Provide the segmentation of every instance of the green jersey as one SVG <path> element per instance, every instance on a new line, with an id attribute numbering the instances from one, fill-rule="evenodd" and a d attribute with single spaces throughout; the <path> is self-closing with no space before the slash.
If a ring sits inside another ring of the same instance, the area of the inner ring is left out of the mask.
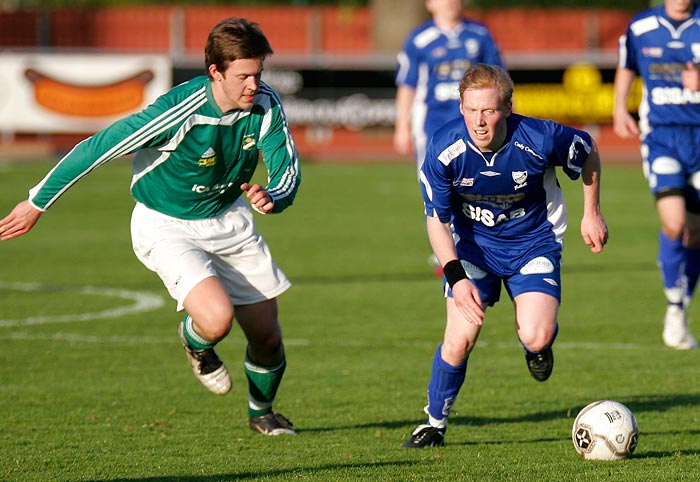
<path id="1" fill-rule="evenodd" d="M 70 187 L 94 169 L 116 158 L 134 153 L 131 193 L 137 201 L 158 212 L 181 219 L 199 219 L 217 216 L 228 208 L 242 193 L 240 185 L 250 181 L 257 166 L 260 152 L 268 171 L 268 184 L 266 188 L 275 203 L 272 212 L 280 212 L 292 203 L 301 180 L 298 157 L 278 94 L 262 81 L 252 108 L 223 113 L 215 102 L 209 78 L 203 75 L 175 87 L 140 112 L 126 117 L 76 145 L 46 176 L 39 184 L 30 190 L 29 202 L 44 212 Z"/>

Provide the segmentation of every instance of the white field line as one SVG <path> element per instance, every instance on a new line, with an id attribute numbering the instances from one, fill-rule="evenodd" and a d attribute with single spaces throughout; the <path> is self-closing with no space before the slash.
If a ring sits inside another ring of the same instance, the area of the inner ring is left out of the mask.
<path id="1" fill-rule="evenodd" d="M 0 283 L 0 289 L 34 292 L 51 291 L 62 291 L 86 295 L 108 296 L 133 301 L 133 305 L 95 312 L 48 316 L 32 316 L 20 319 L 0 319 L 0 327 L 15 327 L 79 321 L 88 321 L 107 318 L 114 318 L 151 311 L 161 308 L 164 304 L 163 298 L 157 295 L 120 289 L 101 288 L 92 286 L 76 287 L 65 287 L 46 285 L 35 283 Z M 87 343 L 120 344 L 167 343 L 172 341 L 172 337 L 115 336 L 97 336 L 78 333 L 67 333 L 59 332 L 51 334 L 13 332 L 0 335 L 0 340 L 40 340 Z M 557 349 L 572 350 L 647 350 L 656 348 L 665 349 L 659 344 L 617 343 L 593 342 L 568 342 L 560 341 L 554 344 Z M 363 340 L 345 339 L 330 343 L 337 346 L 356 347 L 411 347 L 424 346 L 426 342 L 406 343 L 398 342 L 374 343 Z M 511 348 L 517 345 L 512 342 L 489 343 L 481 340 L 477 347 Z M 285 339 L 285 344 L 291 346 L 311 346 L 313 342 L 307 339 Z M 245 342 L 234 338 L 233 342 Z M 325 345 L 330 344 L 324 340 Z"/>
<path id="2" fill-rule="evenodd" d="M 0 319 L 0 327 L 11 327 L 93 320 L 109 318 L 114 318 L 151 311 L 161 308 L 164 304 L 163 298 L 158 295 L 121 289 L 114 289 L 89 286 L 79 287 L 67 287 L 44 285 L 37 283 L 6 283 L 0 282 L 0 289 L 40 293 L 51 291 L 59 291 L 90 296 L 102 296 L 113 297 L 134 302 L 130 305 L 94 312 L 58 315 L 32 316 L 16 319 Z"/>
<path id="3" fill-rule="evenodd" d="M 140 345 L 141 344 L 165 344 L 179 342 L 176 332 L 171 336 L 166 337 L 150 336 L 133 336 L 119 335 L 103 336 L 89 335 L 78 333 L 60 332 L 45 334 L 39 334 L 27 332 L 13 332 L 0 335 L 0 340 L 31 341 L 50 341 L 84 343 L 107 344 Z M 285 346 L 306 346 L 311 344 L 310 340 L 300 339 L 284 339 Z M 229 336 L 225 343 L 230 343 L 229 338 L 235 344 L 245 345 L 247 343 L 243 337 Z"/>
<path id="4" fill-rule="evenodd" d="M 0 340 L 33 341 L 43 340 L 48 341 L 84 343 L 136 345 L 143 344 L 166 344 L 175 341 L 176 337 L 127 336 L 123 335 L 98 336 L 79 333 L 61 332 L 42 334 L 27 332 L 13 332 L 0 335 Z M 607 343 L 601 342 L 556 342 L 554 346 L 555 350 L 575 351 L 580 350 L 640 350 L 667 349 L 660 344 Z M 376 343 L 359 340 L 347 340 L 331 342 L 325 340 L 319 344 L 326 346 L 331 345 L 340 347 L 367 348 L 374 346 L 384 348 L 390 347 L 397 348 L 425 348 L 426 342 L 418 341 L 414 343 L 406 342 L 396 342 Z M 518 343 L 508 342 L 491 343 L 484 341 L 478 343 L 477 349 L 481 348 L 512 349 L 518 347 Z M 314 341 L 309 339 L 285 339 L 283 343 L 287 346 L 305 347 L 315 345 Z M 228 336 L 226 343 L 245 344 L 246 342 L 242 337 Z"/>

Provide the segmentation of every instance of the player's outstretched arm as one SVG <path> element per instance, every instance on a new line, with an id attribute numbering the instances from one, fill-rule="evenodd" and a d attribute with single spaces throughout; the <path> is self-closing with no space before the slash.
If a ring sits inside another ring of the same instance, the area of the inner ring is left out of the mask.
<path id="1" fill-rule="evenodd" d="M 20 236 L 31 230 L 43 212 L 34 207 L 28 200 L 24 200 L 17 205 L 7 216 L 0 221 L 0 240 L 8 240 Z"/>
<path id="2" fill-rule="evenodd" d="M 581 234 L 585 243 L 589 246 L 592 252 L 597 253 L 601 253 L 608 239 L 608 229 L 600 207 L 600 184 L 601 164 L 597 145 L 593 142 L 591 152 L 583 165 L 582 174 L 584 203 L 582 220 L 581 221 Z"/>

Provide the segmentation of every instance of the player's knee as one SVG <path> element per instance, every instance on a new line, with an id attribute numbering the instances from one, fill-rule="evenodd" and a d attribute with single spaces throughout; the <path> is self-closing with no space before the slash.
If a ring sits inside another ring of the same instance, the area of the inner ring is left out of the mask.
<path id="1" fill-rule="evenodd" d="M 455 340 L 444 340 L 442 345 L 441 354 L 443 360 L 455 366 L 460 364 L 466 360 L 474 347 L 474 343 L 469 340 L 459 340 L 459 342 L 455 342 Z"/>
<path id="2" fill-rule="evenodd" d="M 253 340 L 249 340 L 249 343 L 253 349 L 257 352 L 269 354 L 275 353 L 281 350 L 282 346 L 282 339 L 281 332 L 275 330 Z"/>
<path id="3" fill-rule="evenodd" d="M 281 333 L 270 333 L 267 337 L 252 339 L 248 340 L 247 356 L 254 362 L 267 366 L 277 365 L 284 357 L 284 350 Z"/>
<path id="4" fill-rule="evenodd" d="M 685 226 L 682 222 L 664 222 L 662 228 L 664 235 L 671 240 L 675 240 L 680 238 L 684 234 L 684 230 Z"/>
<path id="5" fill-rule="evenodd" d="M 550 346 L 554 337 L 554 329 L 547 328 L 543 329 L 520 331 L 519 336 L 522 344 L 530 351 L 534 353 L 540 352 Z"/>
<path id="6" fill-rule="evenodd" d="M 223 339 L 231 330 L 234 313 L 233 306 L 219 306 L 221 307 L 212 306 L 203 313 L 202 313 L 194 320 L 197 326 L 197 330 L 201 336 L 208 340 L 217 341 Z"/>

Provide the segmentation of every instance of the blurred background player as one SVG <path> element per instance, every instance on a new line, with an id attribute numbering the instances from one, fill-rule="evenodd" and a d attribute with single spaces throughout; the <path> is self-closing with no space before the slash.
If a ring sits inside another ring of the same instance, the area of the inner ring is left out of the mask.
<path id="1" fill-rule="evenodd" d="M 425 6 L 432 16 L 431 20 L 413 30 L 406 39 L 402 50 L 398 55 L 398 65 L 395 79 L 397 87 L 396 100 L 396 120 L 393 140 L 395 148 L 400 154 L 415 155 L 417 172 L 424 161 L 427 142 L 434 132 L 446 122 L 459 116 L 459 82 L 466 70 L 477 62 L 503 66 L 500 51 L 485 25 L 463 17 L 462 0 L 425 0 Z"/>
<path id="2" fill-rule="evenodd" d="M 443 445 L 449 413 L 465 379 L 468 359 L 477 341 L 487 308 L 499 301 L 502 282 L 514 305 L 516 333 L 525 351 L 526 364 L 534 379 L 543 382 L 551 375 L 554 362 L 552 346 L 558 331 L 557 317 L 561 298 L 561 254 L 563 237 L 567 224 L 567 211 L 554 169 L 559 166 L 569 178 L 583 180 L 583 214 L 580 227 L 583 240 L 595 254 L 601 252 L 608 236 L 607 226 L 601 213 L 599 200 L 600 160 L 596 145 L 588 133 L 550 121 L 545 121 L 512 113 L 513 83 L 504 69 L 492 65 L 478 64 L 466 72 L 459 86 L 462 117 L 446 123 L 430 140 L 425 161 L 419 174 L 425 207 L 427 233 L 433 250 L 444 269 L 447 320 L 442 343 L 435 352 L 428 389 L 427 422 L 418 426 L 403 447 L 414 448 Z"/>
<path id="3" fill-rule="evenodd" d="M 499 49 L 485 25 L 464 17 L 462 0 L 425 0 L 425 7 L 432 16 L 431 20 L 413 30 L 405 40 L 403 48 L 397 57 L 398 63 L 395 80 L 397 86 L 395 127 L 393 141 L 395 149 L 401 154 L 414 155 L 418 173 L 424 160 L 427 142 L 436 130 L 446 122 L 459 116 L 459 82 L 466 70 L 477 62 L 503 66 Z M 442 276 L 442 268 L 433 254 L 428 259 L 437 276 Z"/>
<path id="4" fill-rule="evenodd" d="M 666 0 L 662 5 L 640 13 L 633 17 L 624 36 L 620 39 L 619 62 L 615 78 L 614 131 L 622 138 L 640 137 L 644 171 L 656 201 L 656 207 L 661 223 L 659 238 L 658 263 L 661 272 L 667 304 L 662 339 L 667 346 L 677 349 L 690 349 L 699 346 L 687 326 L 687 310 L 700 274 L 700 93 L 700 78 L 697 65 L 700 61 L 700 12 L 697 4 L 690 0 Z M 636 74 L 642 78 L 644 88 L 639 113 L 639 125 L 627 110 L 627 102 Z"/>
<path id="5" fill-rule="evenodd" d="M 230 374 L 213 347 L 229 333 L 234 317 L 248 340 L 244 365 L 249 387 L 249 428 L 268 435 L 295 434 L 291 422 L 271 409 L 286 366 L 276 298 L 291 284 L 275 263 L 263 238 L 256 232 L 252 213 L 242 196 L 244 192 L 253 208 L 260 213 L 278 213 L 292 204 L 301 180 L 296 149 L 277 93 L 260 80 L 265 58 L 273 52 L 258 24 L 232 17 L 217 24 L 210 33 L 205 48 L 206 76 L 197 77 L 170 90 L 144 110 L 119 121 L 75 146 L 29 193 L 29 199 L 21 202 L 0 223 L 0 239 L 7 240 L 27 233 L 63 193 L 93 169 L 109 161 L 135 152 L 131 192 L 136 202 L 131 221 L 132 248 L 141 262 L 160 276 L 179 309 L 187 312 L 179 327 L 181 341 L 196 377 L 213 393 L 225 395 L 231 388 Z M 261 151 L 268 171 L 268 185 L 250 184 Z"/>

